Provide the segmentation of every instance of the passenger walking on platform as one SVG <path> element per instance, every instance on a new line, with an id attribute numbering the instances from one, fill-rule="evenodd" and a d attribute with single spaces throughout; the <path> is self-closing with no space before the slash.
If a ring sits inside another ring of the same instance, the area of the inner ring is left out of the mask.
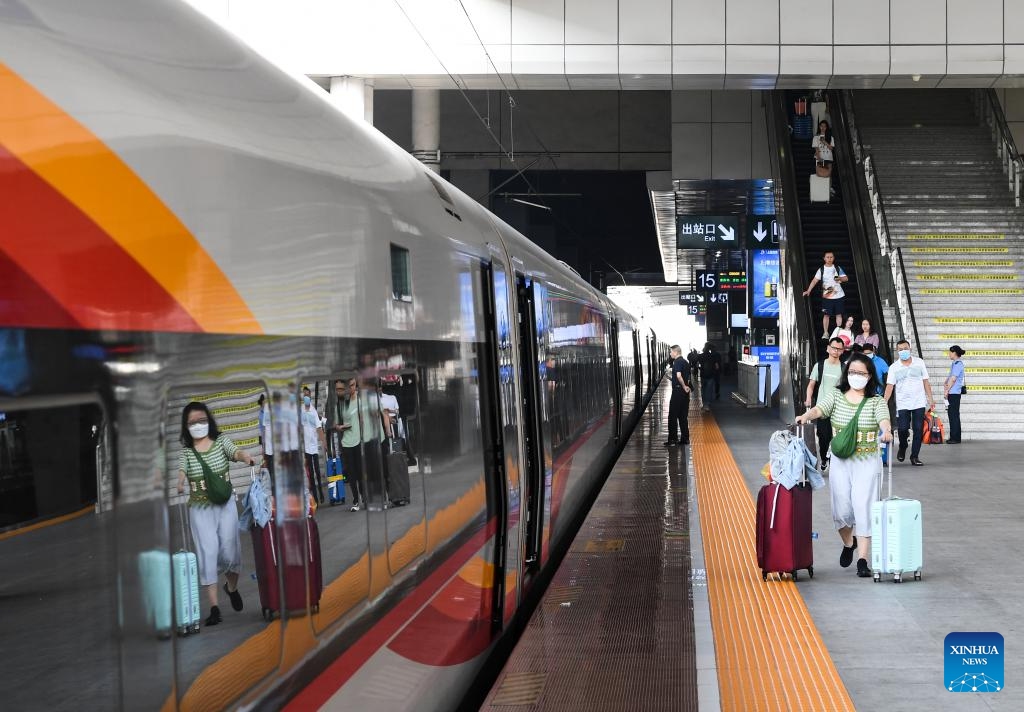
<path id="1" fill-rule="evenodd" d="M 872 327 L 871 322 L 867 319 L 861 320 L 861 331 L 855 338 L 855 343 L 863 346 L 871 343 L 876 351 L 880 346 L 879 337 Z"/>
<path id="2" fill-rule="evenodd" d="M 945 442 L 949 444 L 961 444 L 960 402 L 962 394 L 965 389 L 964 382 L 965 367 L 961 359 L 965 352 L 959 345 L 954 345 L 949 348 L 948 354 L 951 361 L 949 374 L 944 384 L 944 395 L 946 402 L 947 412 L 950 428 L 950 436 Z"/>
<path id="3" fill-rule="evenodd" d="M 721 358 L 711 342 L 707 342 L 700 356 L 700 369 L 702 385 L 702 412 L 710 412 L 710 401 L 720 395 Z"/>
<path id="4" fill-rule="evenodd" d="M 235 611 L 243 610 L 243 600 L 237 589 L 241 560 L 237 505 L 232 491 L 225 502 L 215 503 L 211 498 L 213 494 L 206 482 L 216 477 L 227 481 L 230 490 L 229 461 L 235 461 L 255 465 L 256 461 L 246 452 L 238 448 L 230 438 L 220 433 L 212 414 L 203 402 L 191 402 L 183 409 L 180 441 L 183 447 L 180 452 L 178 492 L 184 494 L 186 483 L 190 489 L 188 504 L 191 535 L 196 551 L 200 586 L 205 587 L 211 609 L 205 625 L 210 626 L 218 624 L 222 619 L 218 603 L 217 581 L 219 573 L 224 573 L 226 580 L 223 587 Z"/>
<path id="5" fill-rule="evenodd" d="M 855 548 L 858 554 L 857 573 L 858 577 L 871 577 L 871 571 L 868 565 L 871 549 L 871 505 L 877 500 L 878 478 L 882 472 L 877 440 L 888 444 L 892 439 L 890 416 L 886 401 L 877 395 L 877 382 L 872 364 L 865 355 L 853 353 L 843 368 L 837 387 L 824 390 L 818 404 L 795 419 L 800 424 L 821 418 L 831 420 L 830 428 L 835 436 L 849 424 L 856 428 L 856 445 L 853 454 L 848 457 L 835 456 L 831 464 L 829 477 L 832 517 L 843 543 L 839 564 L 845 568 L 851 565 Z"/>
<path id="6" fill-rule="evenodd" d="M 910 345 L 906 339 L 897 342 L 898 358 L 890 367 L 884 396 L 887 401 L 891 398 L 894 391 L 897 414 L 897 424 L 900 441 L 897 453 L 897 461 L 904 461 L 908 443 L 908 429 L 913 428 L 913 436 L 910 463 L 916 466 L 924 465 L 919 456 L 923 440 L 923 425 L 925 411 L 934 409 L 934 400 L 932 396 L 927 368 L 924 360 L 911 356 Z"/>
<path id="7" fill-rule="evenodd" d="M 854 342 L 853 326 L 855 320 L 853 316 L 849 316 L 841 327 L 837 326 L 830 335 L 830 339 L 838 337 L 843 341 L 844 346 L 844 350 L 849 351 Z"/>
<path id="8" fill-rule="evenodd" d="M 843 323 L 845 293 L 842 288 L 842 283 L 847 282 L 848 278 L 844 271 L 839 267 L 835 265 L 835 257 L 833 251 L 826 251 L 823 256 L 824 262 L 823 266 L 817 270 L 808 287 L 803 293 L 805 297 L 809 296 L 815 285 L 821 282 L 823 290 L 822 302 L 823 328 L 822 338 L 827 340 L 830 336 L 830 322 L 834 315 L 837 328 Z"/>
<path id="9" fill-rule="evenodd" d="M 301 416 L 304 444 L 305 463 L 309 489 L 316 501 L 323 504 L 322 479 L 319 454 L 321 447 L 326 451 L 326 441 L 320 419 L 312 404 L 312 398 L 306 394 L 303 398 L 303 407 Z"/>
<path id="10" fill-rule="evenodd" d="M 689 444 L 688 415 L 691 386 L 691 371 L 688 361 L 682 357 L 681 348 L 677 345 L 673 345 L 670 349 L 672 369 L 672 393 L 669 406 L 668 427 L 668 441 L 663 444 L 667 447 L 673 447 L 680 444 Z M 677 428 L 679 435 L 677 440 Z"/>
<path id="11" fill-rule="evenodd" d="M 841 377 L 843 366 L 840 357 L 844 349 L 843 341 L 837 337 L 830 339 L 827 349 L 827 358 L 823 359 L 814 365 L 809 373 L 805 401 L 806 408 L 811 409 L 820 403 L 826 394 L 834 390 Z M 820 467 L 823 472 L 829 465 L 829 448 L 832 437 L 832 428 L 827 417 L 818 420 L 816 427 L 818 443 L 818 452 Z"/>

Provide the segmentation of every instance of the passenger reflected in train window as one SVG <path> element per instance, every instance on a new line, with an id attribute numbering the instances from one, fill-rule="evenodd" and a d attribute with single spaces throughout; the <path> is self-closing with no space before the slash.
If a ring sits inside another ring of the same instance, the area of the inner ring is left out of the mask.
<path id="1" fill-rule="evenodd" d="M 256 466 L 256 460 L 220 431 L 213 415 L 204 403 L 193 401 L 182 410 L 181 444 L 178 491 L 184 493 L 187 485 L 189 491 L 188 506 L 190 530 L 197 560 L 199 583 L 205 590 L 210 612 L 204 623 L 207 627 L 221 623 L 222 616 L 218 603 L 218 580 L 220 573 L 225 575 L 224 590 L 235 611 L 241 611 L 245 603 L 237 589 L 241 563 L 241 548 L 238 523 L 238 512 L 230 477 L 229 462 L 234 461 Z"/>
<path id="2" fill-rule="evenodd" d="M 272 485 L 275 474 L 274 465 L 274 453 L 273 434 L 271 418 L 271 404 L 267 402 L 266 394 L 261 393 L 258 401 L 259 411 L 258 416 L 259 440 L 262 450 L 262 468 L 267 470 L 270 476 Z"/>
<path id="3" fill-rule="evenodd" d="M 350 505 L 350 511 L 356 512 L 366 506 L 367 501 L 364 490 L 364 474 L 359 406 L 359 380 L 353 377 L 346 380 L 340 379 L 335 380 L 335 395 L 328 410 L 328 431 L 340 438 L 341 457 L 346 477 L 347 495 Z"/>

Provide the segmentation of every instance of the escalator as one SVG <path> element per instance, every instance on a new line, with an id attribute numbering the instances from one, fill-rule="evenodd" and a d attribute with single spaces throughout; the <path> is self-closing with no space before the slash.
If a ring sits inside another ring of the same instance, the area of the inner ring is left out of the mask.
<path id="1" fill-rule="evenodd" d="M 800 295 L 823 262 L 824 251 L 832 251 L 850 280 L 844 284 L 846 316 L 856 317 L 854 332 L 858 334 L 860 319 L 867 318 L 877 331 L 882 344 L 887 343 L 873 258 L 877 245 L 866 184 L 860 168 L 854 159 L 847 129 L 848 121 L 840 92 L 828 92 L 835 146 L 832 182 L 835 193 L 828 203 L 811 203 L 809 199 L 809 177 L 814 171 L 814 156 L 810 138 L 793 136 L 794 103 L 808 91 L 775 91 L 766 93 L 766 115 L 773 178 L 776 186 L 776 210 L 785 233 L 782 281 L 789 285 L 791 297 L 785 299 L 780 316 L 780 340 L 784 365 L 783 374 L 795 408 L 801 408 L 803 380 L 797 374 L 806 373 L 812 363 L 824 355 L 825 342 L 822 338 L 821 289 L 819 285 L 809 299 Z"/>

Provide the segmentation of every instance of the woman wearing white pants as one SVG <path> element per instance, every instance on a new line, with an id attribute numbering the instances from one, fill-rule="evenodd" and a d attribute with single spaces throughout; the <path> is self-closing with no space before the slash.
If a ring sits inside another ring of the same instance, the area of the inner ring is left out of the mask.
<path id="1" fill-rule="evenodd" d="M 845 568 L 852 563 L 854 549 L 858 551 L 857 576 L 871 577 L 869 566 L 871 528 L 870 507 L 877 498 L 877 480 L 882 470 L 877 440 L 887 443 L 893 441 L 888 406 L 883 398 L 876 395 L 878 382 L 873 363 L 861 353 L 853 353 L 845 365 L 836 387 L 820 398 L 818 404 L 796 419 L 798 425 L 822 417 L 830 417 L 833 430 L 833 442 L 840 431 L 851 422 L 866 397 L 857 419 L 856 449 L 850 457 L 842 458 L 832 454 L 829 476 L 833 520 L 844 545 L 839 564 Z"/>

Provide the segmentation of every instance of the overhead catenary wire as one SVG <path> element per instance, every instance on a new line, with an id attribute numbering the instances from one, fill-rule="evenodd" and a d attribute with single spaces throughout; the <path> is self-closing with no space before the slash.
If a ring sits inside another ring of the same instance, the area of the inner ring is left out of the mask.
<path id="1" fill-rule="evenodd" d="M 475 116 L 501 151 L 515 166 L 514 148 L 510 150 L 493 131 L 489 120 L 485 120 L 469 96 L 463 83 L 451 72 L 423 33 L 406 10 L 401 0 L 394 0 L 395 4 L 446 74 L 455 85 Z M 513 94 L 499 72 L 467 10 L 461 0 L 457 0 L 473 32 L 508 99 L 510 110 L 510 142 L 514 146 L 511 116 L 516 104 Z M 551 152 L 533 129 L 528 120 L 525 120 L 526 128 L 541 147 L 544 155 L 557 170 L 558 166 Z M 539 193 L 524 172 L 527 168 L 521 168 L 512 179 L 521 176 L 528 187 L 535 194 Z"/>

